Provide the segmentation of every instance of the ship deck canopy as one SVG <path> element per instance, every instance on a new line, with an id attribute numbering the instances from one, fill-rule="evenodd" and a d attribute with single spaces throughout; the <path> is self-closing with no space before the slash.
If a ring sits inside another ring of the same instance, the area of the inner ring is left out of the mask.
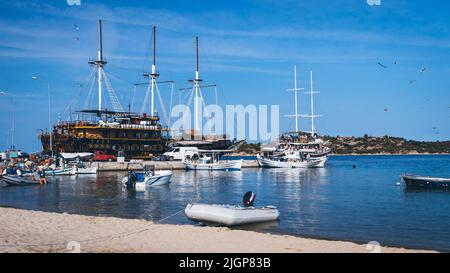
<path id="1" fill-rule="evenodd" d="M 89 110 L 85 110 L 75 111 L 78 113 L 90 114 L 94 114 L 98 116 L 102 115 L 102 114 L 106 115 L 123 116 L 139 116 L 138 114 L 127 112 L 121 112 L 106 110 L 97 110 L 91 109 L 93 110 L 87 109 Z"/>

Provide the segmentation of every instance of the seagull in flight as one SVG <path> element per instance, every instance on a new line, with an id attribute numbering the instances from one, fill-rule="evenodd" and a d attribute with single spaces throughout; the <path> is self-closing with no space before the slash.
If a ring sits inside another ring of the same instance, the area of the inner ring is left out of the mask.
<path id="1" fill-rule="evenodd" d="M 380 62 L 378 62 L 378 65 L 381 67 L 387 69 L 385 68 L 389 68 L 388 67 Z"/>
<path id="2" fill-rule="evenodd" d="M 416 80 L 412 80 L 408 83 L 411 84 L 417 83 L 416 82 Z"/>
<path id="3" fill-rule="evenodd" d="M 420 73 L 424 73 L 427 69 L 426 67 L 422 67 L 420 71 Z"/>

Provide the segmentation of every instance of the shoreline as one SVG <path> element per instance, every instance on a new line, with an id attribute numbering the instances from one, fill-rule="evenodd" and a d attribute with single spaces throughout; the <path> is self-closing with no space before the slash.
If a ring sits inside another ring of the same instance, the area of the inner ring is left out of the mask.
<path id="1" fill-rule="evenodd" d="M 69 242 L 73 245 L 80 246 L 80 252 L 119 252 L 170 253 L 290 253 L 369 253 L 373 251 L 373 246 L 351 242 L 304 238 L 290 235 L 282 235 L 252 231 L 240 230 L 223 227 L 204 227 L 189 225 L 164 224 L 137 219 L 127 219 L 111 217 L 93 216 L 35 211 L 5 207 L 0 207 L 0 252 L 36 252 L 40 253 L 55 252 L 71 252 L 68 247 Z M 382 246 L 379 250 L 384 253 L 427 253 L 436 251 L 408 249 L 397 247 L 386 247 Z"/>
<path id="2" fill-rule="evenodd" d="M 399 154 L 401 153 L 396 154 L 384 153 L 378 154 L 333 154 L 329 155 L 332 157 L 347 156 L 441 156 L 450 156 L 450 153 L 409 153 Z M 255 157 L 255 155 L 251 154 L 230 154 L 231 157 Z"/>
<path id="3" fill-rule="evenodd" d="M 449 156 L 450 154 L 446 153 L 433 154 L 431 153 L 417 153 L 399 154 L 394 154 L 385 153 L 381 154 L 332 154 L 331 156 L 372 156 Z"/>

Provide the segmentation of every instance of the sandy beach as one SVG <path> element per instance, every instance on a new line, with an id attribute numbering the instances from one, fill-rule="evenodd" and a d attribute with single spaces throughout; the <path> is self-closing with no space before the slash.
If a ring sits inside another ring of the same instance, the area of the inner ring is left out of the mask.
<path id="1" fill-rule="evenodd" d="M 375 248 L 348 242 L 308 239 L 296 237 L 261 233 L 251 231 L 233 230 L 223 227 L 201 227 L 185 225 L 175 225 L 159 224 L 143 220 L 114 218 L 110 217 L 96 217 L 42 212 L 8 208 L 0 208 L 0 252 L 116 252 L 203 253 L 213 253 L 217 252 L 232 253 L 250 252 L 263 253 L 334 253 L 338 252 L 353 253 L 368 253 L 373 251 L 387 253 L 426 252 L 426 251 L 387 247 Z"/>

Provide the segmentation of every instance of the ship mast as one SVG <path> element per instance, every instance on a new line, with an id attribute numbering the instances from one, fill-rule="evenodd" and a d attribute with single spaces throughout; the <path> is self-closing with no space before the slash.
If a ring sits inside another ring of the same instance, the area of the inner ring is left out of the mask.
<path id="1" fill-rule="evenodd" d="M 194 102 L 194 109 L 195 107 L 194 114 L 194 126 L 196 131 L 199 131 L 199 115 L 198 110 L 199 112 L 199 107 L 198 102 L 199 104 L 199 99 L 198 95 L 200 90 L 200 84 L 202 80 L 199 77 L 199 39 L 197 35 L 196 38 L 196 66 L 195 79 L 193 80 L 194 84 L 195 93 Z"/>
<path id="2" fill-rule="evenodd" d="M 102 90 L 102 77 L 103 67 L 106 63 L 103 59 L 102 39 L 102 21 L 100 20 L 98 21 L 99 37 L 99 43 L 98 60 L 95 62 L 98 68 L 98 110 L 102 112 L 102 95 L 103 97 Z"/>
<path id="3" fill-rule="evenodd" d="M 151 74 L 146 73 L 145 75 L 144 73 L 144 77 L 150 77 L 151 79 L 151 101 L 150 110 L 151 116 L 154 116 L 155 111 L 154 108 L 154 95 L 157 82 L 156 79 L 160 76 L 156 71 L 156 26 L 153 26 L 153 58 L 152 69 Z"/>
<path id="4" fill-rule="evenodd" d="M 203 96 L 202 89 L 209 88 L 215 88 L 216 100 L 217 105 L 217 84 L 206 85 L 202 85 L 203 80 L 200 78 L 199 71 L 199 39 L 196 35 L 196 65 L 195 78 L 188 82 L 193 83 L 193 87 L 181 88 L 178 90 L 181 92 L 187 90 L 191 90 L 188 95 L 189 97 L 188 103 L 188 107 L 191 107 L 192 99 L 194 99 L 194 131 L 200 131 L 201 120 L 202 118 L 199 107 L 200 107 L 199 103 L 202 103 L 205 108 L 206 104 Z"/>
<path id="5" fill-rule="evenodd" d="M 103 68 L 106 63 L 107 65 L 107 62 L 103 60 L 103 54 L 102 33 L 102 20 L 99 20 L 98 23 L 99 44 L 98 57 L 99 58 L 95 61 L 89 61 L 89 64 L 97 66 L 97 70 L 98 76 L 97 75 L 98 81 L 98 110 L 102 112 L 103 105 L 102 103 L 103 91 L 102 87 L 103 83 L 103 77 L 104 73 Z"/>
<path id="6" fill-rule="evenodd" d="M 294 91 L 294 96 L 295 96 L 294 100 L 295 114 L 293 115 L 288 115 L 285 117 L 295 117 L 295 132 L 299 132 L 299 126 L 298 117 L 300 117 L 300 115 L 298 113 L 298 91 L 304 90 L 304 88 L 298 88 L 297 81 L 297 67 L 295 64 L 294 69 L 294 83 L 295 81 L 294 89 L 288 89 L 288 91 Z"/>

